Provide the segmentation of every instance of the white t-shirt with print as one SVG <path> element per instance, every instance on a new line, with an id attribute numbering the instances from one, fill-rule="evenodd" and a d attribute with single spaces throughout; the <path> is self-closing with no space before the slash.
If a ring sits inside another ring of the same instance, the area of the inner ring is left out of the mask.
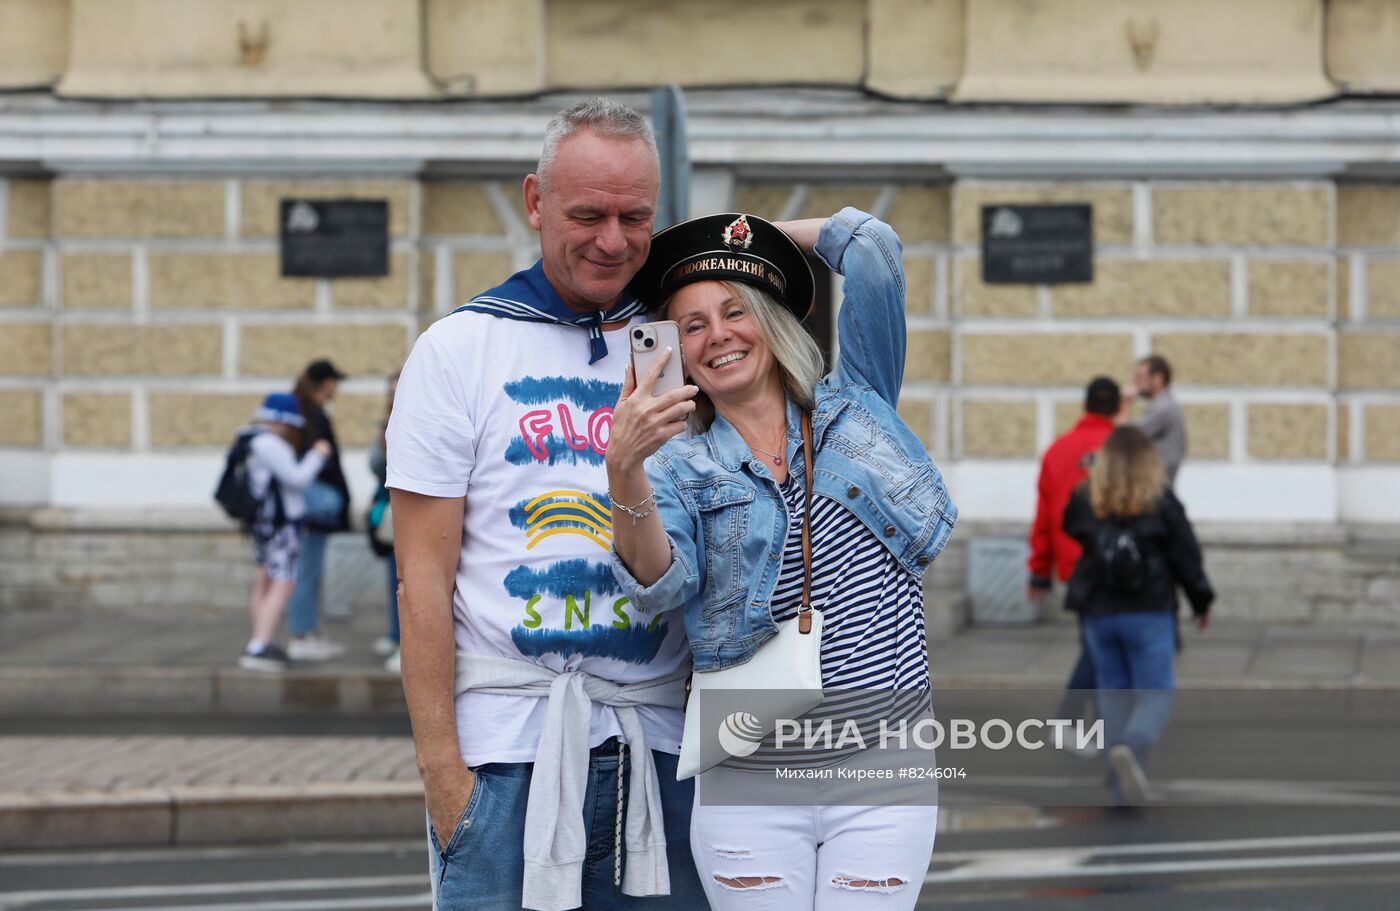
<path id="1" fill-rule="evenodd" d="M 610 504 L 603 458 L 628 353 L 626 327 L 605 333 L 609 355 L 589 366 L 587 335 L 576 328 L 463 312 L 445 316 L 420 337 L 403 369 L 388 430 L 388 487 L 433 496 L 466 498 L 463 539 L 453 602 L 457 651 L 533 661 L 556 671 L 577 670 L 625 684 L 674 674 L 691 659 L 679 612 L 648 617 L 633 610 L 609 570 Z M 468 692 L 456 698 L 459 741 L 467 764 L 533 761 L 547 711 L 547 699 Z M 677 709 L 642 707 L 638 711 L 651 748 L 678 754 L 683 714 Z M 591 726 L 591 745 L 623 734 L 613 709 L 595 704 Z"/>

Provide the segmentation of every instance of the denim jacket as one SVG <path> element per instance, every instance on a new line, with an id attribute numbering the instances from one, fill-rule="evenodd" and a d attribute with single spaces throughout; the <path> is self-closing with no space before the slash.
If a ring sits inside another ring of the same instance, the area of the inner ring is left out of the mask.
<path id="1" fill-rule="evenodd" d="M 905 362 L 906 332 L 900 239 L 888 225 L 854 208 L 845 208 L 822 226 L 816 252 L 827 265 L 844 276 L 844 301 L 838 317 L 839 355 L 834 369 L 817 384 L 813 414 L 814 494 L 842 502 L 917 579 L 947 543 L 958 513 L 926 448 L 895 412 Z M 669 440 L 645 465 L 671 546 L 672 565 L 651 587 L 641 586 L 613 551 L 612 566 L 624 593 L 639 611 L 654 612 L 685 606 L 684 620 L 698 672 L 744 664 L 777 629 L 769 604 L 780 573 L 790 516 L 776 479 L 728 421 L 717 415 L 709 431 L 693 438 Z M 787 463 L 795 478 L 806 485 L 799 409 L 788 400 Z"/>

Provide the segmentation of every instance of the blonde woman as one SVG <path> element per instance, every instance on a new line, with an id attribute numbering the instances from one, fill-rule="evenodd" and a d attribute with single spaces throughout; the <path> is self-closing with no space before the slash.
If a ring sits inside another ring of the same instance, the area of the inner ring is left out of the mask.
<path id="1" fill-rule="evenodd" d="M 637 296 L 677 323 L 690 386 L 652 396 L 659 366 L 625 380 L 605 458 L 613 507 L 614 571 L 633 605 L 646 613 L 682 608 L 696 672 L 744 665 L 798 610 L 804 582 L 803 527 L 810 512 L 811 604 L 822 613 L 821 665 L 824 690 L 925 690 L 929 687 L 922 595 L 922 577 L 951 535 L 957 512 L 924 446 L 896 412 L 905 359 L 904 281 L 899 238 L 889 225 L 849 207 L 829 218 L 772 224 L 748 214 L 713 215 L 670 228 L 654 238 L 648 262 L 630 287 Z M 692 816 L 691 848 L 712 909 L 913 909 L 935 841 L 935 806 L 717 806 L 698 799 L 713 771 L 702 773 Z M 805 255 L 812 251 L 844 277 L 837 363 L 824 377 L 820 348 L 801 325 L 813 302 L 813 277 Z M 809 417 L 814 468 L 804 465 L 804 427 Z M 694 437 L 676 440 L 688 421 Z"/>
<path id="2" fill-rule="evenodd" d="M 1111 767 L 1109 785 L 1117 804 L 1140 804 L 1147 801 L 1146 758 L 1161 736 L 1171 711 L 1176 643 L 1177 586 L 1185 590 L 1200 630 L 1205 630 L 1214 593 L 1204 571 L 1200 549 L 1183 507 L 1170 488 L 1151 440 L 1138 428 L 1123 425 L 1109 435 L 1095 459 L 1088 480 L 1074 492 L 1063 516 L 1063 529 L 1083 547 L 1083 554 L 1069 581 L 1066 607 L 1083 615 L 1086 644 L 1096 670 L 1099 703 Z"/>

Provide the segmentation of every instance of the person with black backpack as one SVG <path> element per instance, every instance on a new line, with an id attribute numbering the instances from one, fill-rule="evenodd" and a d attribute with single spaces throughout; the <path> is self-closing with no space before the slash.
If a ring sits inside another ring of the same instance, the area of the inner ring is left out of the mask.
<path id="1" fill-rule="evenodd" d="M 1146 758 L 1163 733 L 1171 711 L 1176 643 L 1177 586 L 1184 590 L 1200 630 L 1205 630 L 1215 594 L 1205 573 L 1199 545 L 1182 505 L 1170 487 L 1150 438 L 1136 427 L 1120 426 L 1107 437 L 1085 481 L 1072 495 L 1063 515 L 1063 529 L 1084 548 L 1067 587 L 1066 607 L 1082 615 L 1086 644 L 1096 670 L 1099 707 L 1110 764 L 1109 785 L 1117 805 L 1137 805 L 1147 802 Z"/>
<path id="2" fill-rule="evenodd" d="M 296 582 L 297 561 L 305 507 L 304 492 L 322 469 L 332 450 L 328 442 L 320 439 L 298 460 L 297 453 L 305 423 L 296 397 L 285 392 L 268 395 L 254 415 L 254 423 L 238 433 L 215 497 L 231 515 L 241 520 L 253 539 L 257 574 L 250 597 L 251 637 L 239 661 L 240 668 L 259 671 L 283 671 L 290 659 L 274 640 Z"/>

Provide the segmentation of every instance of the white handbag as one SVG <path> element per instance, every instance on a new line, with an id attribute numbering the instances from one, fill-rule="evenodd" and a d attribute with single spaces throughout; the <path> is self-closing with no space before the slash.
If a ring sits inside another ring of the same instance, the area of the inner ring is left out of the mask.
<path id="1" fill-rule="evenodd" d="M 806 511 L 802 531 L 804 566 L 804 586 L 798 616 L 779 624 L 778 634 L 762 644 L 752 658 L 743 664 L 721 670 L 693 673 L 690 687 L 676 779 L 688 779 L 736 755 L 726 748 L 718 730 L 703 734 L 700 706 L 702 694 L 718 691 L 781 691 L 781 695 L 767 694 L 763 702 L 771 717 L 745 716 L 739 735 L 753 743 L 774 732 L 779 718 L 797 719 L 818 705 L 823 699 L 821 665 L 822 614 L 811 607 L 811 556 L 810 535 L 813 470 L 810 417 L 805 411 L 802 415 L 804 461 L 806 469 Z"/>

